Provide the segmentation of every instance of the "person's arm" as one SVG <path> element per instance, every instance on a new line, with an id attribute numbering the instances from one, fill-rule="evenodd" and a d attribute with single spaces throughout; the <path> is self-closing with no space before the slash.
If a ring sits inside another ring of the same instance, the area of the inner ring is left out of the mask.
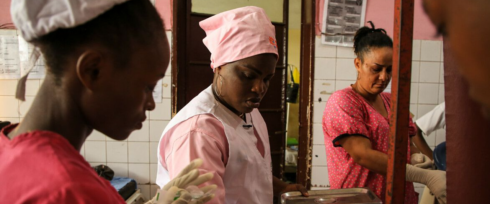
<path id="1" fill-rule="evenodd" d="M 382 175 L 386 175 L 388 158 L 387 154 L 372 149 L 372 146 L 370 140 L 363 136 L 359 135 L 355 135 L 347 137 L 338 140 L 338 142 L 349 154 L 354 160 L 358 164 L 374 172 Z"/>
<path id="2" fill-rule="evenodd" d="M 417 134 L 411 138 L 412 144 L 414 144 L 418 149 L 422 153 L 427 156 L 432 160 L 433 160 L 433 152 L 431 148 L 429 146 L 424 138 L 423 139 L 422 133 L 420 128 L 418 128 Z"/>
<path id="3" fill-rule="evenodd" d="M 284 182 L 278 178 L 274 176 L 273 177 L 273 192 L 274 196 L 280 196 L 281 194 L 286 192 L 297 191 L 301 192 L 303 196 L 309 196 L 307 189 L 302 185 L 300 184 L 288 184 Z"/>
<path id="4" fill-rule="evenodd" d="M 215 184 L 217 187 L 214 198 L 209 202 L 215 204 L 225 204 L 225 190 L 223 176 L 224 178 L 225 164 L 222 159 L 225 153 L 226 155 L 224 141 L 219 140 L 219 137 L 212 136 L 196 131 L 192 131 L 185 135 L 181 136 L 173 142 L 171 146 L 172 148 L 170 154 L 167 154 L 167 159 L 165 160 L 170 177 L 173 178 L 177 176 L 192 160 L 199 158 L 203 159 L 203 164 L 198 168 L 201 175 L 202 174 L 212 172 L 215 176 L 209 181 L 201 185 L 210 185 Z"/>

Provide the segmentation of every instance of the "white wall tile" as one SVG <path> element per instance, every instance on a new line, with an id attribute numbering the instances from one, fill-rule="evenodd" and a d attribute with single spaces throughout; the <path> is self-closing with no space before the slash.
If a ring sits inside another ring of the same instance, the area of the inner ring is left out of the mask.
<path id="1" fill-rule="evenodd" d="M 322 125 L 321 123 L 316 123 L 314 124 L 313 125 L 313 144 L 324 145 L 324 135 Z"/>
<path id="2" fill-rule="evenodd" d="M 435 83 L 439 83 L 440 73 L 439 75 L 440 67 L 440 63 L 438 62 L 421 62 L 420 65 L 420 75 L 419 82 L 426 82 Z"/>
<path id="3" fill-rule="evenodd" d="M 326 187 L 330 186 L 329 182 L 328 171 L 327 167 L 325 167 L 313 166 L 312 169 L 311 178 L 311 182 L 312 186 L 321 187 Z"/>
<path id="4" fill-rule="evenodd" d="M 18 117 L 14 118 L 4 117 L 0 117 L 0 121 L 8 121 L 12 124 L 19 123 L 19 121 L 20 121 Z"/>
<path id="5" fill-rule="evenodd" d="M 150 182 L 151 184 L 155 184 L 156 182 L 156 178 L 158 169 L 157 164 L 150 164 Z"/>
<path id="6" fill-rule="evenodd" d="M 151 192 L 150 187 L 150 185 L 138 185 L 138 187 L 140 190 L 142 196 L 144 200 L 148 200 L 152 198 L 153 197 L 150 197 Z"/>
<path id="7" fill-rule="evenodd" d="M 331 94 L 335 91 L 335 81 L 333 80 L 314 80 L 314 91 L 313 95 L 315 103 L 316 102 L 326 102 Z"/>
<path id="8" fill-rule="evenodd" d="M 104 141 L 86 141 L 85 144 L 85 157 L 88 162 L 94 162 L 92 163 L 102 162 L 106 163 L 106 142 Z"/>
<path id="9" fill-rule="evenodd" d="M 335 89 L 338 90 L 344 89 L 350 87 L 350 85 L 355 83 L 355 81 L 353 80 L 336 80 Z"/>
<path id="10" fill-rule="evenodd" d="M 441 45 L 442 41 L 424 40 L 422 40 L 421 43 L 421 61 L 437 61 L 437 62 L 441 60 Z"/>
<path id="11" fill-rule="evenodd" d="M 96 130 L 93 130 L 91 134 L 87 137 L 87 141 L 106 141 L 106 136 L 102 133 Z"/>
<path id="12" fill-rule="evenodd" d="M 128 177 L 128 163 L 112 163 L 108 162 L 107 165 L 108 166 L 113 170 L 115 174 L 113 175 L 120 177 Z"/>
<path id="13" fill-rule="evenodd" d="M 313 145 L 312 156 L 312 165 L 315 166 L 325 166 L 327 165 L 326 154 L 325 145 Z"/>
<path id="14" fill-rule="evenodd" d="M 412 60 L 420 60 L 421 45 L 421 41 L 419 40 L 413 40 L 412 55 Z"/>
<path id="15" fill-rule="evenodd" d="M 411 82 L 417 82 L 419 81 L 420 71 L 420 62 L 418 61 L 412 61 L 412 67 L 411 78 Z"/>
<path id="16" fill-rule="evenodd" d="M 129 172 L 128 176 L 131 178 L 135 179 L 138 184 L 148 184 L 150 180 L 149 178 L 149 174 L 150 170 L 149 171 L 150 164 L 139 164 L 129 163 Z"/>
<path id="17" fill-rule="evenodd" d="M 25 96 L 25 101 L 19 101 L 20 109 L 19 107 L 20 112 L 19 117 L 25 117 L 30 108 L 35 97 L 33 96 Z"/>
<path id="18" fill-rule="evenodd" d="M 411 83 L 410 99 L 410 103 L 413 104 L 418 103 L 419 84 L 417 83 Z"/>
<path id="19" fill-rule="evenodd" d="M 441 42 L 441 49 L 440 47 L 441 52 L 440 61 L 443 62 L 444 60 L 444 44 L 445 43 Z"/>
<path id="20" fill-rule="evenodd" d="M 17 80 L 9 80 L 1 79 L 0 82 L 0 96 L 15 96 L 16 88 L 17 84 Z"/>
<path id="21" fill-rule="evenodd" d="M 336 46 L 327 45 L 321 44 L 321 38 L 319 37 L 318 36 L 315 40 L 315 57 L 336 57 Z"/>
<path id="22" fill-rule="evenodd" d="M 439 92 L 438 103 L 441 103 L 445 101 L 445 91 L 444 84 L 439 84 Z"/>
<path id="23" fill-rule="evenodd" d="M 357 71 L 354 64 L 354 60 L 352 59 L 342 59 L 338 58 L 336 64 L 336 79 L 339 80 L 356 80 L 357 78 Z"/>
<path id="24" fill-rule="evenodd" d="M 40 80 L 38 79 L 30 79 L 26 81 L 26 93 L 25 91 L 26 96 L 35 96 L 37 93 L 39 89 L 40 85 Z"/>
<path id="25" fill-rule="evenodd" d="M 423 104 L 434 104 L 434 105 L 438 104 L 439 94 L 439 84 L 435 84 L 419 83 L 419 92 L 418 103 Z"/>
<path id="26" fill-rule="evenodd" d="M 150 154 L 149 152 L 150 163 L 157 163 L 158 161 L 157 156 L 158 142 L 150 142 Z"/>
<path id="27" fill-rule="evenodd" d="M 149 142 L 128 142 L 128 161 L 131 163 L 149 163 L 149 153 L 150 151 Z"/>
<path id="28" fill-rule="evenodd" d="M 169 76 L 167 76 L 163 78 L 162 85 L 162 92 L 163 90 L 162 97 L 165 98 L 171 98 L 171 77 Z"/>
<path id="29" fill-rule="evenodd" d="M 446 129 L 444 128 L 442 129 L 440 129 L 436 131 L 436 135 L 435 146 L 439 145 L 441 143 L 446 141 Z"/>
<path id="30" fill-rule="evenodd" d="M 151 190 L 151 194 L 150 195 L 154 197 L 159 189 L 159 186 L 157 185 L 151 185 L 150 190 Z"/>
<path id="31" fill-rule="evenodd" d="M 337 58 L 348 58 L 352 59 L 356 58 L 353 47 L 348 47 L 338 46 L 337 49 Z"/>
<path id="32" fill-rule="evenodd" d="M 144 121 L 141 129 L 140 130 L 136 130 L 132 132 L 130 136 L 128 137 L 128 141 L 149 141 L 149 128 L 150 130 L 149 120 L 145 120 L 147 121 Z"/>
<path id="33" fill-rule="evenodd" d="M 440 83 L 444 83 L 444 64 L 442 61 L 440 64 L 440 71 L 439 75 L 440 75 L 439 81 Z"/>
<path id="34" fill-rule="evenodd" d="M 168 125 L 169 121 L 150 121 L 150 141 L 159 141 L 162 133 L 166 126 Z"/>
<path id="35" fill-rule="evenodd" d="M 152 120 L 170 120 L 171 118 L 171 99 L 164 99 L 163 98 L 162 103 L 157 103 L 155 109 L 149 113 L 149 118 Z"/>
<path id="36" fill-rule="evenodd" d="M 418 105 L 416 104 L 411 104 L 409 105 L 410 109 L 409 107 L 410 110 L 409 110 L 414 116 L 414 122 L 418 117 L 418 111 L 417 113 L 418 109 Z"/>
<path id="37" fill-rule="evenodd" d="M 107 162 L 128 162 L 128 145 L 127 141 L 117 142 L 107 141 Z"/>
<path id="38" fill-rule="evenodd" d="M 100 165 L 106 165 L 106 162 L 89 162 L 89 164 L 92 168 L 93 167 Z"/>
<path id="39" fill-rule="evenodd" d="M 170 61 L 167 67 L 167 69 L 165 73 L 165 76 L 169 76 L 169 78 L 172 74 L 172 70 L 171 61 Z"/>
<path id="40" fill-rule="evenodd" d="M 418 113 L 417 118 L 423 117 L 422 116 L 430 111 L 435 108 L 436 105 L 429 105 L 419 104 L 418 107 Z"/>
<path id="41" fill-rule="evenodd" d="M 314 79 L 335 79 L 336 75 L 335 76 L 336 66 L 336 59 L 334 58 L 315 58 L 315 66 Z"/>
<path id="42" fill-rule="evenodd" d="M 85 146 L 84 143 L 80 149 L 80 155 L 85 158 Z"/>
<path id="43" fill-rule="evenodd" d="M 320 123 L 322 122 L 323 112 L 325 108 L 326 104 L 326 102 L 314 102 L 313 105 L 313 123 Z"/>

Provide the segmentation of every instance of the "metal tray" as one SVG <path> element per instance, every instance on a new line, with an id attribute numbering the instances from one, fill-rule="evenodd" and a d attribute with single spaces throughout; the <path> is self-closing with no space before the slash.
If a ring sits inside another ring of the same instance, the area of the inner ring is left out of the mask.
<path id="1" fill-rule="evenodd" d="M 314 190 L 308 191 L 310 197 L 303 197 L 300 192 L 290 192 L 282 194 L 281 199 L 281 204 L 382 204 L 381 200 L 370 190 L 367 188 L 352 188 L 348 189 L 342 189 L 320 190 Z"/>

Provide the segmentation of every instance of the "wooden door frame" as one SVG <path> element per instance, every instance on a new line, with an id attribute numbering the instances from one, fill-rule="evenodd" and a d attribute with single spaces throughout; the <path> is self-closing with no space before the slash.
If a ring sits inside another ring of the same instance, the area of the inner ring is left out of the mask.
<path id="1" fill-rule="evenodd" d="M 315 52 L 315 7 L 316 9 L 315 0 L 301 0 L 301 23 L 300 66 L 300 88 L 299 111 L 299 140 L 297 170 L 297 183 L 301 184 L 309 189 L 311 188 L 311 173 L 312 137 L 313 115 L 313 87 Z"/>

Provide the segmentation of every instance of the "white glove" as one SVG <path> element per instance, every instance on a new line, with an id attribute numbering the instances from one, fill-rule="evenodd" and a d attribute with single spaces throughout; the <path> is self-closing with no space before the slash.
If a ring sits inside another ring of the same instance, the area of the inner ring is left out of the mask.
<path id="1" fill-rule="evenodd" d="M 433 161 L 427 156 L 421 153 L 415 153 L 411 155 L 411 164 L 416 167 L 424 169 L 434 169 L 433 166 Z"/>
<path id="2" fill-rule="evenodd" d="M 406 167 L 406 180 L 411 182 L 415 182 L 425 184 L 435 196 L 440 204 L 446 204 L 447 201 L 446 196 L 446 172 L 438 170 L 431 170 L 423 169 L 407 164 Z"/>
<path id="3" fill-rule="evenodd" d="M 198 198 L 193 197 L 192 193 L 190 193 L 186 190 L 180 189 L 179 188 L 175 186 L 171 187 L 168 191 L 161 190 L 160 193 L 163 196 L 154 200 L 153 201 L 154 204 L 202 204 L 207 202 L 214 198 L 214 189 L 216 189 L 216 185 L 211 185 L 204 187 L 200 189 L 204 191 L 209 193 L 206 193 L 202 196 Z M 206 189 L 203 188 L 208 188 Z"/>
<path id="4" fill-rule="evenodd" d="M 192 194 L 188 192 L 186 188 L 190 186 L 197 186 L 210 180 L 213 178 L 213 173 L 209 173 L 201 175 L 199 175 L 199 171 L 197 168 L 201 166 L 203 162 L 202 159 L 195 159 L 188 165 L 173 179 L 162 188 L 153 199 L 146 203 L 149 204 L 201 204 L 207 202 L 213 198 L 214 198 L 214 190 L 218 187 L 215 185 L 211 185 L 205 186 L 200 189 L 200 197 L 192 197 Z M 179 198 L 174 201 L 177 196 Z"/>

